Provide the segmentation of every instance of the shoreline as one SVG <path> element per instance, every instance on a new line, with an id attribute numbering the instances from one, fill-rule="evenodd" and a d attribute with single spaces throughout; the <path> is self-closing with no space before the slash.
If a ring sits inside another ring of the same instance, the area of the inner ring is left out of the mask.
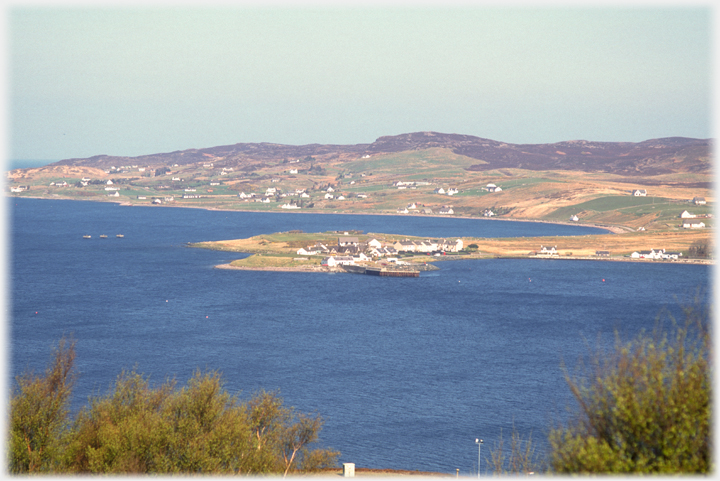
<path id="1" fill-rule="evenodd" d="M 517 222 L 522 222 L 552 224 L 568 226 L 574 226 L 587 227 L 605 230 L 610 234 L 618 234 L 634 232 L 630 227 L 561 221 L 555 221 L 538 219 L 483 217 L 478 217 L 432 214 L 402 214 L 367 212 L 342 212 L 306 211 L 294 210 L 292 214 L 314 214 L 355 215 L 411 217 L 451 218 L 460 219 Z M 56 198 L 37 196 L 26 196 L 18 197 L 5 194 L 7 198 L 28 198 L 44 200 L 58 200 L 85 201 L 111 203 L 124 207 L 144 207 L 187 208 L 221 212 L 269 213 L 273 214 L 290 213 L 286 211 L 237 209 L 197 206 L 190 205 L 148 204 L 136 204 L 115 200 L 104 200 L 60 197 Z M 593 235 L 603 235 L 601 234 L 589 234 Z"/>
<path id="2" fill-rule="evenodd" d="M 666 261 L 650 259 L 616 258 L 589 257 L 553 256 L 489 256 L 487 257 L 461 258 L 442 259 L 435 262 L 461 261 L 464 260 L 474 261 L 508 259 L 529 259 L 559 261 L 589 261 L 612 262 L 649 263 L 665 264 L 688 265 L 702 265 L 715 266 L 715 260 L 711 259 L 687 259 Z M 285 267 L 258 267 L 236 266 L 229 264 L 220 264 L 213 267 L 217 269 L 234 270 L 280 272 L 297 272 L 316 273 L 335 274 L 340 273 L 344 274 L 349 272 L 341 268 L 324 267 L 315 265 L 311 266 Z"/>

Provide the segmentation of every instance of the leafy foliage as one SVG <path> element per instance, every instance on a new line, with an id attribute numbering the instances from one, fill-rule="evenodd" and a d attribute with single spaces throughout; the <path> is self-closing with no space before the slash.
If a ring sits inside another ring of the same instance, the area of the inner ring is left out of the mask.
<path id="1" fill-rule="evenodd" d="M 560 473 L 707 473 L 711 471 L 711 413 L 710 400 L 711 378 L 710 360 L 711 342 L 707 324 L 708 317 L 695 308 L 686 310 L 687 321 L 683 327 L 674 326 L 670 336 L 658 325 L 652 334 L 641 334 L 634 342 L 622 343 L 617 335 L 615 347 L 609 354 L 599 351 L 593 356 L 591 369 L 584 369 L 581 375 L 571 376 L 566 373 L 566 379 L 579 406 L 579 414 L 565 426 L 552 430 L 549 438 L 552 448 L 551 468 Z"/>
<path id="2" fill-rule="evenodd" d="M 10 471 L 14 473 L 30 473 L 51 472 L 58 469 L 62 464 L 63 449 L 68 437 L 68 409 L 71 391 L 75 378 L 73 371 L 75 357 L 74 342 L 62 339 L 53 354 L 53 360 L 42 378 L 29 372 L 17 379 L 17 386 L 12 390 L 10 407 L 11 411 L 9 449 L 9 458 Z"/>
<path id="3" fill-rule="evenodd" d="M 61 341 L 55 360 L 43 378 L 24 376 L 18 379 L 19 388 L 12 397 L 10 467 L 11 472 L 143 474 L 147 473 L 262 474 L 305 472 L 335 465 L 339 453 L 329 449 L 311 448 L 317 441 L 323 423 L 321 417 L 298 413 L 285 406 L 277 393 L 259 392 L 247 402 L 241 402 L 224 389 L 221 377 L 217 372 L 202 373 L 197 371 L 185 387 L 177 389 L 174 380 L 153 388 L 146 377 L 133 371 L 121 373 L 107 396 L 91 399 L 89 406 L 84 407 L 71 425 L 67 412 L 74 346 Z"/>

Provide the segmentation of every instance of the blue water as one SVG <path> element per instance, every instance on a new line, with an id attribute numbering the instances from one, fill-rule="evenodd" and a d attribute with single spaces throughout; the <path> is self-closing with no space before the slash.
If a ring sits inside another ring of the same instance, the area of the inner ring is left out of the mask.
<path id="1" fill-rule="evenodd" d="M 77 341 L 77 364 L 80 374 L 72 406 L 77 411 L 92 394 L 104 394 L 122 369 L 136 368 L 159 383 L 171 376 L 184 383 L 196 368 L 221 370 L 228 390 L 247 398 L 259 389 L 280 390 L 285 402 L 303 412 L 318 412 L 324 417 L 323 444 L 342 451 L 341 461 L 366 467 L 469 473 L 477 469 L 476 437 L 483 437 L 487 448 L 515 427 L 541 444 L 552 421 L 563 418 L 570 399 L 560 366 L 562 360 L 573 366 L 602 333 L 609 341 L 615 328 L 628 337 L 651 327 L 664 306 L 679 318 L 678 301 L 685 302 L 698 288 L 708 291 L 710 271 L 708 266 L 528 259 L 443 262 L 439 271 L 425 272 L 418 278 L 382 278 L 344 274 L 288 273 L 219 270 L 212 267 L 244 255 L 187 248 L 187 242 L 228 239 L 293 229 L 309 232 L 346 229 L 438 237 L 493 236 L 583 235 L 599 231 L 577 226 L 421 217 L 222 212 L 158 207 L 127 207 L 104 203 L 9 198 L 11 287 L 10 366 L 12 376 L 29 369 L 42 372 L 58 339 L 71 334 Z"/>

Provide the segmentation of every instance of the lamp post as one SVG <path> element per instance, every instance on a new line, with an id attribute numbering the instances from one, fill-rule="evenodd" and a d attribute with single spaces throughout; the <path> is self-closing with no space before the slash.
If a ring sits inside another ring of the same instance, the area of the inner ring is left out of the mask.
<path id="1" fill-rule="evenodd" d="M 483 440 L 481 439 L 476 439 L 476 441 L 475 441 L 478 446 L 478 480 L 480 477 L 480 472 L 481 454 L 481 447 L 483 443 Z"/>

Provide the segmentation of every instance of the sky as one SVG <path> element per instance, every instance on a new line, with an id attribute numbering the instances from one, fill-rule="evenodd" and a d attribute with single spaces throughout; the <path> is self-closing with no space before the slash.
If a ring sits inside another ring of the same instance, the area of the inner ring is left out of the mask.
<path id="1" fill-rule="evenodd" d="M 67 159 L 100 155 L 132 156 L 245 142 L 354 144 L 372 142 L 380 136 L 422 131 L 465 134 L 512 143 L 548 143 L 575 139 L 637 142 L 654 138 L 677 136 L 712 138 L 713 9 L 706 4 L 648 4 L 583 7 L 525 4 L 507 7 L 451 2 L 409 6 L 290 4 L 228 6 L 224 4 L 138 7 L 11 4 L 5 8 L 5 156 L 11 159 Z"/>

